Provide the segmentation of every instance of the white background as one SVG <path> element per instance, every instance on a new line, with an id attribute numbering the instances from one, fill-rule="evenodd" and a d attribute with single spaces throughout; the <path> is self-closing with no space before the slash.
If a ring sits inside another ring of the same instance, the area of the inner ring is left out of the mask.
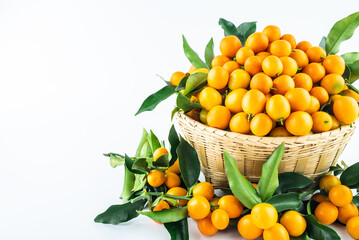
<path id="1" fill-rule="evenodd" d="M 115 152 L 133 154 L 135 150 L 143 128 L 152 129 L 162 139 L 167 139 L 167 133 L 170 126 L 170 112 L 174 103 L 174 98 L 160 105 L 155 111 L 134 117 L 136 111 L 145 97 L 162 87 L 163 83 L 155 74 L 161 75 L 168 79 L 173 72 L 179 70 L 186 72 L 190 66 L 183 53 L 181 35 L 185 34 L 190 44 L 202 57 L 204 48 L 210 37 L 214 37 L 217 55 L 219 42 L 224 33 L 217 23 L 220 16 L 238 24 L 244 21 L 258 21 L 258 30 L 269 24 L 279 25 L 283 33 L 293 33 L 298 41 L 308 40 L 317 45 L 323 35 L 327 34 L 334 22 L 356 11 L 357 1 L 287 1 L 126 1 L 44 1 L 2 1 L 0 3 L 0 239 L 129 239 L 145 237 L 149 239 L 168 239 L 169 235 L 161 225 L 143 217 L 118 226 L 95 224 L 93 218 L 112 204 L 118 203 L 122 186 L 123 168 L 112 169 L 102 153 Z M 341 157 L 349 164 L 359 161 L 356 152 L 359 142 L 358 130 Z M 359 31 L 354 38 L 342 44 L 341 53 L 359 50 Z M 208 239 L 200 235 L 194 222 L 190 221 L 190 239 Z M 218 234 L 216 239 L 240 237 L 234 230 Z M 341 227 L 343 239 L 348 239 L 345 230 Z"/>

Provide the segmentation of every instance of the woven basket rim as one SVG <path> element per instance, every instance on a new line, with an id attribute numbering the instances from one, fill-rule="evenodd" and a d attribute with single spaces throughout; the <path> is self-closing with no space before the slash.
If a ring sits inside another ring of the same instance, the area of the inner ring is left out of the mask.
<path id="1" fill-rule="evenodd" d="M 328 135 L 326 134 L 331 133 L 335 134 L 347 129 L 350 128 L 354 130 L 356 126 L 358 119 L 354 122 L 353 121 L 352 126 L 348 125 L 348 124 L 340 126 L 339 128 L 325 132 L 319 133 L 314 133 L 302 136 L 297 136 L 277 137 L 265 136 L 261 137 L 253 135 L 247 134 L 243 134 L 224 130 L 217 128 L 211 127 L 202 123 L 202 122 L 196 120 L 186 115 L 187 114 L 177 112 L 176 115 L 176 119 L 181 117 L 185 119 L 186 121 L 194 123 L 201 126 L 206 129 L 211 130 L 215 132 L 221 132 L 224 134 L 228 134 L 228 133 L 239 136 L 244 136 L 248 138 L 252 138 L 253 141 L 258 140 L 265 138 L 269 140 L 272 139 L 295 139 L 299 140 L 303 139 L 303 140 L 307 139 L 308 135 L 313 136 L 313 135 L 318 137 L 318 138 L 322 135 Z"/>

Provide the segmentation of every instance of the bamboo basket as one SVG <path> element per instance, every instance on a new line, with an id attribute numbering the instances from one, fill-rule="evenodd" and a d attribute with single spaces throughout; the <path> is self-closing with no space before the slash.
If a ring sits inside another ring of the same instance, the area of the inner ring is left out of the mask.
<path id="1" fill-rule="evenodd" d="M 218 129 L 207 126 L 191 118 L 184 114 L 177 113 L 175 118 L 180 130 L 184 137 L 191 145 L 196 150 L 201 163 L 201 169 L 204 174 L 207 181 L 213 184 L 214 187 L 227 187 L 228 183 L 224 166 L 223 149 L 236 159 L 237 166 L 242 174 L 249 180 L 253 182 L 258 182 L 261 175 L 262 165 L 269 157 L 274 150 L 283 142 L 285 143 L 285 149 L 284 156 L 279 166 L 279 173 L 284 172 L 298 172 L 312 179 L 328 171 L 331 166 L 336 164 L 338 159 L 354 132 L 357 123 L 353 123 L 352 126 L 346 125 L 331 131 L 303 136 L 283 137 L 259 137 L 252 135 L 246 135 Z"/>

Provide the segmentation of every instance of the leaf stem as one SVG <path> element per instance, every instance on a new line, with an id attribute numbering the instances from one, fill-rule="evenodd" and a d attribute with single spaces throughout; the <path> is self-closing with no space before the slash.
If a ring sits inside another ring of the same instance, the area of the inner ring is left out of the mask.
<path id="1" fill-rule="evenodd" d="M 355 87 L 346 79 L 345 81 L 347 86 L 348 86 L 348 88 L 352 90 L 358 94 L 359 94 L 359 90 Z"/>
<path id="2" fill-rule="evenodd" d="M 189 200 L 192 198 L 185 196 L 178 196 L 166 194 L 164 194 L 160 192 L 148 192 L 148 195 L 153 196 L 161 196 L 174 199 L 178 199 L 181 200 L 181 199 L 185 200 Z"/>

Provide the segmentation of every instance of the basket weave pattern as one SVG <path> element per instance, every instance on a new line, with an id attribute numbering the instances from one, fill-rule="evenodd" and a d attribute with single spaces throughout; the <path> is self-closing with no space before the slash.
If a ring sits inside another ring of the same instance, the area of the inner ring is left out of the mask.
<path id="1" fill-rule="evenodd" d="M 283 142 L 285 143 L 285 151 L 283 159 L 279 166 L 279 172 L 298 172 L 312 179 L 328 171 L 329 167 L 335 164 L 354 132 L 356 124 L 351 127 L 347 125 L 334 130 L 318 134 L 313 134 L 304 136 L 282 137 L 259 137 L 252 135 L 248 135 L 231 132 L 209 127 L 183 114 L 177 113 L 175 117 L 180 130 L 184 137 L 196 150 L 201 163 L 201 169 L 205 176 L 207 181 L 212 183 L 216 187 L 227 187 L 228 183 L 225 170 L 223 156 L 223 149 L 236 159 L 237 165 L 241 173 L 253 182 L 258 182 L 261 175 L 262 165 L 276 148 Z"/>

